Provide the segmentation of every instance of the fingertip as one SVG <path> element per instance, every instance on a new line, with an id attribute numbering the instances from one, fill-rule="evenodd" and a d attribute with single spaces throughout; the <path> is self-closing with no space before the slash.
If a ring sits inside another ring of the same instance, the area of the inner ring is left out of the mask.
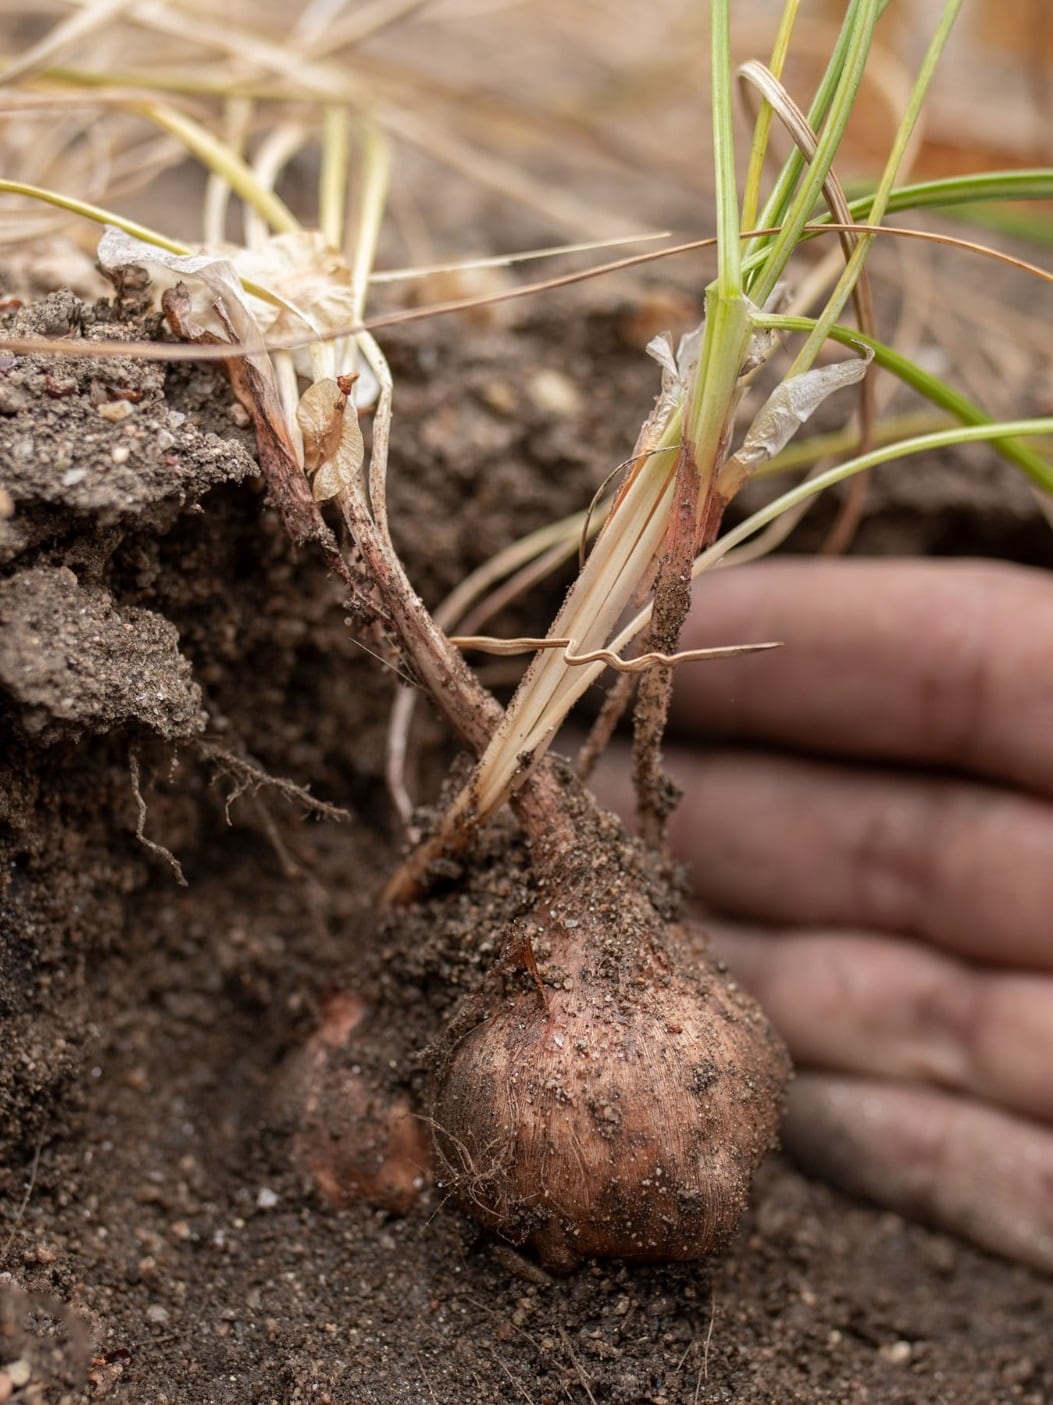
<path id="1" fill-rule="evenodd" d="M 961 1236 L 993 1253 L 1051 1273 L 1053 1264 L 1053 1129 L 966 1098 L 905 1084 L 805 1072 L 798 1075 L 790 1091 L 783 1131 L 784 1146 L 803 1168 L 853 1194 Z"/>
<path id="2" fill-rule="evenodd" d="M 1053 794 L 1053 746 L 1050 742 L 1049 701 L 1053 665 L 1046 642 L 1053 630 L 1053 590 L 1048 573 L 1007 563 L 970 560 L 811 559 L 782 557 L 702 578 L 681 643 L 685 649 L 778 638 L 786 647 L 681 670 L 673 700 L 672 723 L 690 733 L 704 729 L 728 738 L 763 740 L 826 753 L 925 762 L 958 767 Z"/>

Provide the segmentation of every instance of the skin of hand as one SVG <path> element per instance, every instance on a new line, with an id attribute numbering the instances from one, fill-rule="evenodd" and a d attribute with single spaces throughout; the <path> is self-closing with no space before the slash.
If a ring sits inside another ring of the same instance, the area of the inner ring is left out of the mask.
<path id="1" fill-rule="evenodd" d="M 804 560 L 786 558 L 707 576 L 698 588 L 682 647 L 780 639 L 781 649 L 680 668 L 675 691 L 665 763 L 684 794 L 668 831 L 672 852 L 687 864 L 715 950 L 766 1009 L 788 1044 L 798 1070 L 788 1101 L 783 1144 L 807 1167 L 855 1193 L 967 1237 L 988 1250 L 1053 1272 L 1053 576 L 1024 568 L 979 561 Z M 626 764 L 606 760 L 596 788 L 622 814 L 632 808 Z"/>

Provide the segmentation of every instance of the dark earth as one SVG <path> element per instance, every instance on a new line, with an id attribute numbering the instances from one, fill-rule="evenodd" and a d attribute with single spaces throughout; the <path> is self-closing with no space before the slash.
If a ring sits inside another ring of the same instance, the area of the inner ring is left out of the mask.
<path id="1" fill-rule="evenodd" d="M 393 673 L 354 641 L 340 587 L 308 552 L 293 551 L 263 493 L 243 412 L 214 366 L 0 354 L 0 1371 L 0 1401 L 215 1405 L 480 1405 L 484 1402 L 683 1405 L 767 1402 L 983 1405 L 1053 1402 L 1053 1282 L 948 1237 L 844 1197 L 775 1156 L 761 1172 L 740 1234 L 719 1260 L 671 1267 L 597 1263 L 555 1280 L 429 1192 L 409 1215 L 325 1203 L 290 1153 L 289 1112 L 273 1094 L 288 1055 L 306 1040 L 332 993 L 350 987 L 377 1005 L 362 1035 L 362 1059 L 391 1090 L 419 1096 L 425 1050 L 453 1002 L 490 955 L 478 914 L 490 894 L 514 908 L 525 877 L 495 838 L 441 911 L 378 925 L 371 903 L 402 849 L 382 777 Z M 392 491 L 399 538 L 412 579 L 432 606 L 471 568 L 522 533 L 581 506 L 626 451 L 655 390 L 655 369 L 639 351 L 680 297 L 655 283 L 561 296 L 482 323 L 448 318 L 385 337 L 397 385 Z M 984 553 L 1051 565 L 1049 533 L 1021 482 L 985 451 L 877 482 L 856 549 Z M 141 312 L 60 293 L 3 314 L 8 335 L 143 336 Z M 421 787 L 430 798 L 448 760 L 439 724 L 422 716 L 414 733 Z M 530 604 L 534 632 L 560 596 L 555 584 Z M 820 539 L 834 508 L 820 508 L 795 545 Z"/>

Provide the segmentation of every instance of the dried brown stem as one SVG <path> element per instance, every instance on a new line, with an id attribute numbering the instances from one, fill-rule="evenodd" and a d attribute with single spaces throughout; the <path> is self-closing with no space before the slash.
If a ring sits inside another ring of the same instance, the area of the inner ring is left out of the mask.
<path id="1" fill-rule="evenodd" d="M 699 474 L 689 445 L 681 447 L 677 465 L 676 494 L 663 553 L 655 581 L 651 621 L 644 650 L 674 653 L 691 604 L 692 565 L 696 552 L 699 493 Z M 654 848 L 662 847 L 666 821 L 680 796 L 662 768 L 662 744 L 672 691 L 673 667 L 657 665 L 643 674 L 638 688 L 634 712 L 633 775 L 641 837 Z"/>
<path id="2" fill-rule="evenodd" d="M 655 579 L 650 625 L 641 649 L 666 654 L 674 654 L 691 605 L 693 568 L 697 553 L 716 539 L 729 498 L 718 487 L 717 474 L 710 469 L 700 472 L 691 444 L 682 444 L 676 470 L 676 492 L 664 550 Z M 658 665 L 643 675 L 634 708 L 633 775 L 641 837 L 655 849 L 664 844 L 665 823 L 680 796 L 662 769 L 662 741 L 666 727 L 673 682 L 673 667 Z"/>
<path id="3" fill-rule="evenodd" d="M 395 554 L 389 549 L 371 514 L 362 489 L 357 487 L 340 492 L 338 500 L 345 522 L 388 613 L 392 625 L 425 690 L 464 744 L 477 755 L 485 748 L 502 715 L 499 703 L 479 684 L 461 656 L 435 622 L 412 587 Z"/>
<path id="4" fill-rule="evenodd" d="M 257 443 L 259 463 L 271 498 L 280 515 L 285 531 L 296 546 L 319 546 L 331 571 L 346 585 L 354 602 L 367 618 L 379 617 L 386 624 L 383 612 L 364 594 L 362 587 L 340 552 L 335 537 L 321 515 L 288 434 L 272 377 L 264 373 L 251 356 L 234 344 L 223 363 L 235 395 L 252 420 Z M 223 346 L 222 339 L 196 325 L 192 320 L 190 295 L 182 285 L 164 292 L 161 303 L 169 326 L 177 337 L 194 345 Z"/>
<path id="5" fill-rule="evenodd" d="M 393 552 L 389 551 L 359 487 L 342 491 L 339 501 L 346 523 L 388 611 L 395 630 L 425 690 L 468 749 L 478 756 L 484 751 L 502 716 L 500 704 L 483 688 L 420 601 Z M 395 907 L 418 899 L 431 883 L 436 865 L 463 852 L 475 832 L 475 815 L 466 810 L 451 824 L 416 847 L 390 879 L 382 895 L 382 902 Z M 572 845 L 574 834 L 564 815 L 560 789 L 551 768 L 543 764 L 513 797 L 513 806 L 532 843 Z"/>

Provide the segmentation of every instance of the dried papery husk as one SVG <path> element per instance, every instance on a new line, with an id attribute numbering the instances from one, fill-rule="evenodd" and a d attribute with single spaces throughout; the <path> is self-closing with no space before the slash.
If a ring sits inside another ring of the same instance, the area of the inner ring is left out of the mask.
<path id="1" fill-rule="evenodd" d="M 540 854 L 539 877 L 545 896 L 510 936 L 504 956 L 483 987 L 465 1006 L 436 1052 L 431 1114 L 440 1185 L 477 1219 L 515 1243 L 530 1245 L 549 1269 L 567 1270 L 591 1256 L 644 1260 L 700 1259 L 727 1243 L 746 1205 L 752 1174 L 775 1141 L 789 1067 L 788 1056 L 757 1005 L 661 912 L 626 860 L 628 846 L 580 821 L 574 853 Z"/>
<path id="2" fill-rule="evenodd" d="M 271 1101 L 276 1120 L 291 1131 L 292 1156 L 325 1200 L 337 1207 L 363 1202 L 399 1215 L 411 1211 L 431 1182 L 429 1145 L 425 1127 L 403 1094 L 391 1094 L 357 1061 L 368 1046 L 369 1005 L 355 992 L 340 992 L 325 1003 L 320 1024 L 305 1045 L 291 1056 L 280 1073 Z"/>

